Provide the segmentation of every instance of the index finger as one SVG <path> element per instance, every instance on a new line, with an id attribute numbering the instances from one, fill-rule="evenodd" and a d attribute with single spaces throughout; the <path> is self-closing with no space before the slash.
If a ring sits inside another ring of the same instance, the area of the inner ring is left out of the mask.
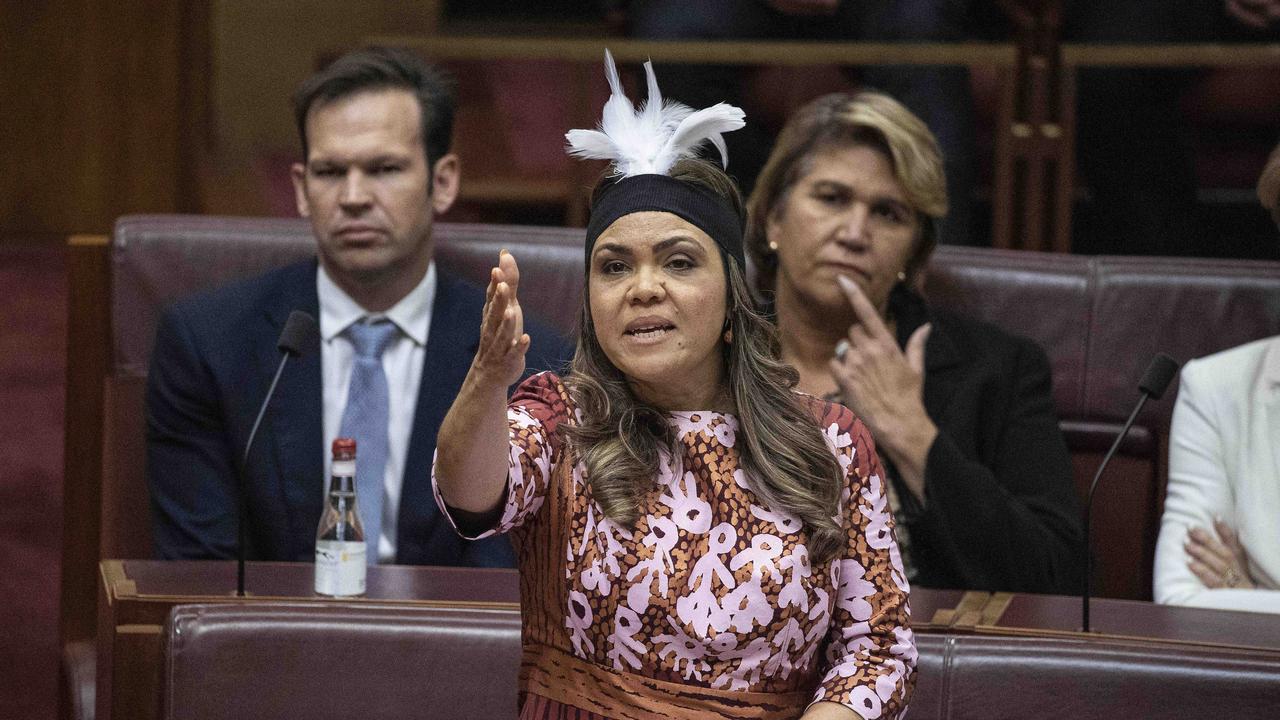
<path id="1" fill-rule="evenodd" d="M 891 334 L 873 305 L 859 286 L 845 275 L 838 275 L 837 280 L 852 308 L 859 324 L 863 326 L 871 337 L 878 340 L 888 340 L 896 345 L 896 341 Z"/>
<path id="2" fill-rule="evenodd" d="M 518 265 L 513 255 L 504 249 L 500 252 L 498 268 L 502 271 L 504 281 L 508 284 L 511 289 L 513 297 L 518 289 L 519 281 L 519 272 Z"/>
<path id="3" fill-rule="evenodd" d="M 1233 550 L 1239 546 L 1238 540 L 1235 532 L 1233 528 L 1220 518 L 1214 518 L 1214 526 L 1216 531 L 1224 544 Z"/>

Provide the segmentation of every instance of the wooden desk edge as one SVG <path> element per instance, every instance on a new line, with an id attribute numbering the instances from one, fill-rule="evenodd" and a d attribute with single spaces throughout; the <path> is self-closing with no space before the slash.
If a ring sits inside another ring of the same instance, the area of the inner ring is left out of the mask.
<path id="1" fill-rule="evenodd" d="M 367 39 L 371 43 L 414 48 L 438 60 L 550 59 L 577 62 L 598 62 L 606 46 L 619 62 L 643 62 L 654 56 L 667 63 L 705 63 L 745 65 L 807 66 L 833 64 L 869 65 L 884 64 L 1016 67 L 1019 51 L 1015 43 L 888 43 L 878 42 L 651 40 L 620 38 L 461 36 L 380 36 Z M 1280 65 L 1280 43 L 1062 44 L 1061 59 L 1066 67 L 1112 66 L 1147 67 L 1203 66 L 1216 67 L 1264 67 Z"/>
<path id="2" fill-rule="evenodd" d="M 1171 646 L 1201 648 L 1217 650 L 1233 650 L 1254 653 L 1260 652 L 1274 655 L 1280 660 L 1280 648 L 1273 647 L 1170 638 L 1159 638 L 1147 636 L 1094 632 L 1085 633 L 1077 630 L 1061 630 L 1038 628 L 1026 628 L 1004 627 L 989 625 L 975 625 L 968 628 L 955 628 L 968 635 L 1062 639 L 1079 640 L 1100 639 Z"/>
<path id="3" fill-rule="evenodd" d="M 377 36 L 365 39 L 367 43 L 412 48 L 436 60 L 456 60 L 543 59 L 595 63 L 601 62 L 606 46 L 618 62 L 644 62 L 654 57 L 665 63 L 707 63 L 741 65 L 805 66 L 831 64 L 842 65 L 945 65 L 1014 67 L 1019 59 L 1015 43 L 891 43 L 796 41 L 641 40 L 616 37 L 606 38 L 466 36 Z"/>
<path id="4" fill-rule="evenodd" d="M 913 627 L 929 632 L 944 631 L 960 623 L 975 624 L 979 616 L 973 613 L 985 606 L 990 594 L 982 591 L 967 591 L 961 597 L 958 603 L 953 607 L 938 607 L 931 618 L 920 623 L 913 623 Z"/>
<path id="5" fill-rule="evenodd" d="M 246 604 L 259 602 L 277 604 L 314 604 L 321 605 L 356 604 L 376 606 L 415 608 L 499 610 L 520 612 L 519 602 L 463 600 L 428 600 L 404 598 L 390 598 L 303 596 L 248 595 L 241 597 L 233 594 L 219 595 L 186 595 L 136 594 L 131 598 L 137 602 L 165 604 L 172 606 L 181 605 L 234 603 Z"/>
<path id="6" fill-rule="evenodd" d="M 990 600 L 991 594 L 983 591 L 966 591 L 954 610 L 954 614 L 949 627 L 971 627 L 977 625 L 982 617 L 982 612 Z"/>
<path id="7" fill-rule="evenodd" d="M 981 626 L 993 626 L 998 625 L 1000 619 L 1011 603 L 1014 597 L 1014 593 L 1002 592 L 998 592 L 992 594 L 980 612 L 980 618 L 977 624 Z"/>
<path id="8" fill-rule="evenodd" d="M 1067 43 L 1062 46 L 1062 63 L 1068 67 L 1167 67 L 1190 66 L 1225 67 L 1264 67 L 1280 65 L 1280 43 L 1228 43 L 1126 44 L 1079 44 Z"/>
<path id="9" fill-rule="evenodd" d="M 110 605 L 118 597 L 133 597 L 137 596 L 136 582 L 128 578 L 122 560 L 103 560 L 99 565 L 101 577 L 105 591 L 106 602 Z"/>

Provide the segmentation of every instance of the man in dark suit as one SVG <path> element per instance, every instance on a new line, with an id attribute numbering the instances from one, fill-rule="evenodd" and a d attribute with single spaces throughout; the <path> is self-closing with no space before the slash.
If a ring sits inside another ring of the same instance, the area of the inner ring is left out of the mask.
<path id="1" fill-rule="evenodd" d="M 477 346 L 484 292 L 438 271 L 433 262 L 433 218 L 451 207 L 459 186 L 459 159 L 449 152 L 454 104 L 447 80 L 409 52 L 373 48 L 348 54 L 304 82 L 293 99 L 305 159 L 291 168 L 300 215 L 311 219 L 319 257 L 184 300 L 169 310 L 160 322 L 147 387 L 148 469 L 156 550 L 162 558 L 219 558 L 235 556 L 238 500 L 245 492 L 248 510 L 247 557 L 265 560 L 311 561 L 327 483 L 330 444 L 336 436 L 355 436 L 357 443 L 357 494 L 366 529 L 370 562 L 510 567 L 514 558 L 504 538 L 470 542 L 459 539 L 435 505 L 430 479 L 437 429 L 465 376 Z M 246 462 L 240 462 L 255 416 L 280 358 L 275 342 L 292 310 L 304 310 L 319 319 L 319 338 L 284 374 Z M 543 326 L 525 324 L 532 339 L 530 369 L 554 369 L 572 356 L 563 340 Z"/>

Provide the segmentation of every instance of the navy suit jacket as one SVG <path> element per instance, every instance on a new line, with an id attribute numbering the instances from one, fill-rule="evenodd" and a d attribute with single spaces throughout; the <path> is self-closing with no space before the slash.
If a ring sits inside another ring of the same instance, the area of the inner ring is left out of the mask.
<path id="1" fill-rule="evenodd" d="M 319 316 L 315 259 L 193 296 L 171 307 L 159 322 L 146 391 L 148 479 L 151 493 L 154 544 L 159 558 L 234 558 L 240 487 L 247 491 L 249 518 L 246 557 L 259 560 L 312 561 L 324 493 L 321 353 L 318 339 L 285 369 L 246 463 L 240 462 L 251 427 L 282 355 L 275 345 L 288 315 L 295 309 Z M 477 347 L 484 297 L 483 290 L 439 273 L 400 502 L 397 531 L 397 563 L 512 567 L 515 558 L 504 536 L 468 542 L 457 535 L 437 508 L 431 489 L 431 469 L 438 429 L 465 377 Z M 528 362 L 530 372 L 562 367 L 573 352 L 559 335 L 538 322 L 525 321 L 532 340 Z"/>

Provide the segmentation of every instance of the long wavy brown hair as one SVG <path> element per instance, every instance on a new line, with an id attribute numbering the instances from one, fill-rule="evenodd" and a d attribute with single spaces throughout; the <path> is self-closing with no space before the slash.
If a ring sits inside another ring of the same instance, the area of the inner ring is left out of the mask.
<path id="1" fill-rule="evenodd" d="M 843 475 L 804 397 L 793 392 L 799 373 L 779 360 L 778 337 L 774 326 L 758 309 L 737 261 L 723 254 L 727 276 L 726 315 L 733 339 L 723 345 L 725 390 L 737 415 L 740 464 L 751 489 L 773 511 L 785 511 L 804 522 L 810 554 L 819 563 L 830 559 L 842 548 L 844 535 L 836 514 Z M 579 318 L 577 349 L 565 384 L 581 413 L 580 424 L 563 426 L 574 453 L 584 464 L 593 498 L 609 518 L 627 527 L 638 520 L 640 500 L 658 477 L 662 448 L 675 458 L 679 452 L 669 414 L 638 399 L 623 373 L 612 363 L 597 340 L 591 317 L 589 291 L 585 291 Z M 673 178 L 711 191 L 731 205 L 745 222 L 742 199 L 734 183 L 716 166 L 701 160 L 679 161 L 670 174 Z M 595 197 L 612 182 L 606 178 L 597 185 Z"/>

